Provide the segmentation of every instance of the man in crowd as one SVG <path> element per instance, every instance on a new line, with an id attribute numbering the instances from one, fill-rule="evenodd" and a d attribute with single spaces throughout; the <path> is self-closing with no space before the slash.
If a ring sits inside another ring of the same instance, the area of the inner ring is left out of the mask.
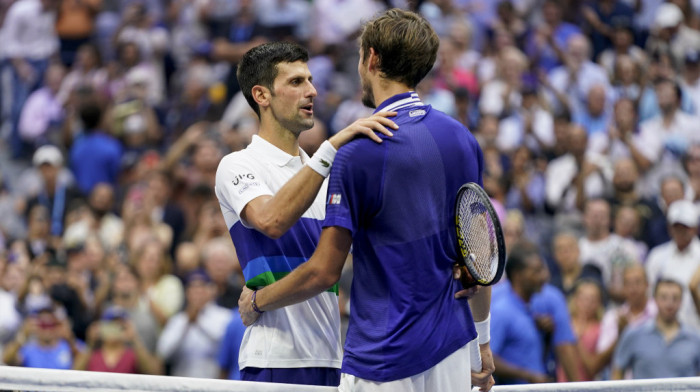
<path id="1" fill-rule="evenodd" d="M 631 369 L 634 379 L 649 378 L 692 377 L 700 375 L 700 335 L 678 319 L 684 290 L 681 284 L 673 280 L 661 279 L 656 284 L 654 291 L 654 298 L 658 308 L 658 314 L 654 319 L 637 328 L 627 330 L 621 337 L 614 355 L 612 379 L 622 379 L 625 370 Z"/>

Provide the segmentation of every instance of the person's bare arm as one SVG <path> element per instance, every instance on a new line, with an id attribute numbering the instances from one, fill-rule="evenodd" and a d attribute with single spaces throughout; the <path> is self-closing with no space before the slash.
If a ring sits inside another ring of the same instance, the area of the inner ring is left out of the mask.
<path id="1" fill-rule="evenodd" d="M 530 383 L 543 383 L 551 381 L 545 374 L 539 374 L 531 372 L 525 369 L 520 368 L 509 363 L 498 356 L 494 354 L 494 361 L 496 369 L 495 374 L 498 378 L 517 379 L 523 379 Z"/>
<path id="2" fill-rule="evenodd" d="M 564 343 L 556 346 L 555 349 L 556 358 L 561 365 L 563 369 L 568 381 L 573 382 L 578 381 L 582 381 L 578 368 L 576 359 L 577 353 L 577 346 L 573 343 Z"/>
<path id="3" fill-rule="evenodd" d="M 317 249 L 309 260 L 298 267 L 282 279 L 264 288 L 257 290 L 256 299 L 256 304 L 259 310 L 264 311 L 272 310 L 304 301 L 322 292 L 327 289 L 339 280 L 344 264 L 352 242 L 352 237 L 350 231 L 344 228 L 334 226 L 323 229 Z M 259 314 L 252 309 L 252 296 L 254 292 L 246 287 L 239 300 L 239 310 L 244 323 L 247 327 L 257 320 Z"/>
<path id="4" fill-rule="evenodd" d="M 241 212 L 241 217 L 246 223 L 267 236 L 274 239 L 281 237 L 302 215 L 312 204 L 325 178 L 306 165 L 273 196 L 268 195 L 260 196 L 248 202 Z M 398 127 L 389 117 L 396 115 L 395 111 L 376 114 L 368 118 L 358 120 L 332 137 L 328 140 L 336 150 L 358 136 L 363 135 L 381 144 L 381 138 L 374 132 L 379 132 L 389 136 L 393 135 L 389 129 L 397 129 Z"/>

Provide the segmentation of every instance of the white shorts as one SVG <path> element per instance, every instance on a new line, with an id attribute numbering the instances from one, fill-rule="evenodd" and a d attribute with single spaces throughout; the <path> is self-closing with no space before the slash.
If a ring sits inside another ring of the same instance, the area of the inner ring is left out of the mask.
<path id="1" fill-rule="evenodd" d="M 388 382 L 378 382 L 362 379 L 350 374 L 342 373 L 338 392 L 460 392 L 466 392 L 471 391 L 470 345 L 477 345 L 477 340 L 473 340 L 447 357 L 431 368 L 423 372 L 413 376 Z"/>

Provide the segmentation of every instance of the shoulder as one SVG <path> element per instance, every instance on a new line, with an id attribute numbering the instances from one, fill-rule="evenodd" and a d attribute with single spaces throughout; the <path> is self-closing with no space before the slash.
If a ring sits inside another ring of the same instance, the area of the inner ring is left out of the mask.
<path id="1" fill-rule="evenodd" d="M 658 245 L 650 250 L 647 260 L 647 266 L 650 263 L 656 263 L 662 261 L 663 258 L 665 258 L 667 253 L 672 249 L 673 243 L 672 241 L 668 241 L 668 242 Z"/>
<path id="2" fill-rule="evenodd" d="M 255 166 L 255 161 L 254 161 L 251 153 L 246 149 L 230 153 L 224 156 L 219 163 L 216 174 L 217 178 L 221 175 L 225 175 L 226 173 L 230 173 L 234 168 L 241 167 L 251 167 Z"/>

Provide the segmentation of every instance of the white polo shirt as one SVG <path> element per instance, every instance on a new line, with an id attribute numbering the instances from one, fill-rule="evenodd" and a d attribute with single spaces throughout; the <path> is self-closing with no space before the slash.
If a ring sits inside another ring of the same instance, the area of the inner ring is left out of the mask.
<path id="1" fill-rule="evenodd" d="M 291 156 L 255 134 L 246 149 L 226 155 L 219 164 L 216 177 L 216 194 L 239 259 L 247 286 L 252 288 L 266 286 L 283 277 L 311 257 L 318 243 L 324 217 L 327 185 L 325 181 L 312 205 L 292 227 L 281 237 L 275 240 L 250 227 L 240 220 L 240 213 L 250 201 L 260 196 L 274 194 L 301 169 L 309 156 L 300 149 L 300 156 Z M 279 368 L 324 367 L 340 368 L 342 352 L 340 337 L 340 318 L 337 295 L 337 285 L 329 290 L 304 302 L 264 313 L 246 332 L 242 341 L 239 362 L 239 367 Z"/>
<path id="2" fill-rule="evenodd" d="M 684 251 L 680 252 L 674 242 L 670 241 L 660 245 L 652 249 L 647 259 L 646 265 L 648 280 L 650 283 L 650 290 L 652 290 L 657 280 L 661 278 L 670 279 L 677 281 L 683 286 L 683 296 L 681 308 L 678 314 L 681 323 L 697 331 L 700 331 L 700 318 L 694 306 L 692 298 L 689 289 L 689 284 L 691 279 L 694 274 L 700 267 L 700 241 L 696 236 Z"/>

